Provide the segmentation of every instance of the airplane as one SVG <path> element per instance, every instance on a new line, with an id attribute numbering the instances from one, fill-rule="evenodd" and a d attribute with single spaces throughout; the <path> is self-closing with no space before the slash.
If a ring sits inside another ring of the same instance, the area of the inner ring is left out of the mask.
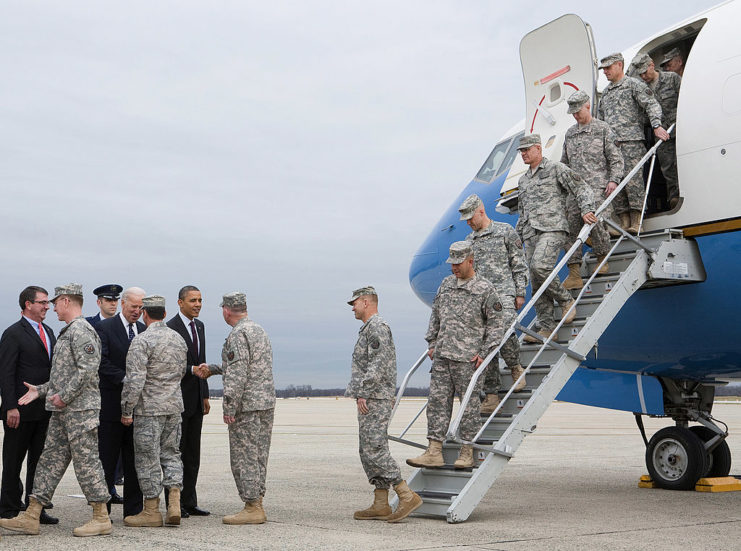
<path id="1" fill-rule="evenodd" d="M 737 38 L 737 24 L 741 19 L 741 2 L 729 1 L 690 17 L 622 51 L 626 69 L 638 53 L 649 53 L 658 66 L 666 53 L 678 47 L 686 58 L 679 98 L 676 128 L 676 144 L 681 200 L 669 211 L 659 167 L 644 165 L 644 181 L 650 169 L 652 176 L 641 236 L 663 236 L 676 233 L 699 251 L 698 277 L 679 285 L 645 286 L 631 295 L 555 397 L 559 400 L 634 413 L 647 447 L 646 465 L 657 486 L 672 489 L 692 489 L 700 477 L 728 475 L 731 459 L 722 422 L 711 418 L 715 387 L 741 377 L 741 335 L 739 331 L 741 247 L 741 191 L 737 188 L 741 155 L 741 42 Z M 456 197 L 414 255 L 409 270 L 410 286 L 421 301 L 431 306 L 442 279 L 451 273 L 446 260 L 450 243 L 464 239 L 471 230 L 459 217 L 458 207 L 467 196 L 476 193 L 483 201 L 490 219 L 515 225 L 517 220 L 517 181 L 527 168 L 517 153 L 518 139 L 525 134 L 540 133 L 545 158 L 560 160 L 565 131 L 576 122 L 567 112 L 566 98 L 577 89 L 589 93 L 594 116 L 606 79 L 599 71 L 591 27 L 575 15 L 565 15 L 527 34 L 519 44 L 526 94 L 526 118 L 513 125 L 497 143 L 480 169 Z M 649 443 L 642 425 L 642 415 L 671 418 L 676 425 L 660 430 Z M 468 513 L 456 513 L 451 505 L 447 510 L 448 522 L 462 522 Z M 462 491 L 456 489 L 444 506 L 462 500 Z"/>

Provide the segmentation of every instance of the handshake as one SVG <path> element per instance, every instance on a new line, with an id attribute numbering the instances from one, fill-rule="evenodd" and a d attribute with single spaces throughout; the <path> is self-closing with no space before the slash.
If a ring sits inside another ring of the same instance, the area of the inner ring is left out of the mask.
<path id="1" fill-rule="evenodd" d="M 211 371 L 210 371 L 207 363 L 203 363 L 197 366 L 193 366 L 193 374 L 202 379 L 206 379 L 212 375 Z"/>

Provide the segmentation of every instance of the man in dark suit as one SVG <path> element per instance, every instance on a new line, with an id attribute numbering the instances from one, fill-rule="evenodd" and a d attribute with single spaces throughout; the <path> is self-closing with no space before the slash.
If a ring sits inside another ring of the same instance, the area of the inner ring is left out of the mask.
<path id="1" fill-rule="evenodd" d="M 192 516 L 208 516 L 209 512 L 198 507 L 197 500 L 196 486 L 200 462 L 200 447 L 203 416 L 210 411 L 208 384 L 194 373 L 194 367 L 205 362 L 205 333 L 204 324 L 197 317 L 202 307 L 202 296 L 198 288 L 188 284 L 179 291 L 178 300 L 180 312 L 168 321 L 167 325 L 182 336 L 188 348 L 186 373 L 181 382 L 184 408 L 182 415 L 182 431 L 180 449 L 184 469 L 183 488 L 181 494 L 181 513 L 183 517 Z"/>
<path id="2" fill-rule="evenodd" d="M 43 323 L 49 307 L 48 292 L 41 287 L 29 286 L 20 293 L 19 300 L 22 316 L 20 320 L 7 328 L 0 339 L 0 390 L 2 397 L 1 413 L 4 427 L 3 450 L 2 458 L 3 466 L 0 494 L 0 517 L 13 518 L 25 507 L 21 499 L 23 492 L 20 476 L 24 457 L 26 461 L 26 506 L 28 502 L 28 492 L 32 491 L 36 466 L 44 446 L 50 415 L 45 409 L 44 402 L 39 401 L 23 406 L 18 406 L 18 399 L 26 393 L 25 381 L 36 386 L 49 381 L 52 353 L 56 340 L 52 329 Z M 56 524 L 58 519 L 51 517 L 43 510 L 40 517 L 41 524 Z"/>
<path id="3" fill-rule="evenodd" d="M 101 340 L 102 357 L 99 372 L 99 383 L 101 398 L 99 438 L 99 452 L 105 475 L 106 484 L 109 489 L 114 486 L 116 465 L 121 455 L 124 474 L 123 516 L 134 516 L 143 510 L 143 497 L 139 485 L 134 460 L 133 427 L 121 425 L 121 393 L 126 372 L 126 357 L 131 340 L 139 333 L 145 330 L 146 326 L 138 320 L 141 314 L 142 300 L 146 294 L 144 290 L 136 287 L 132 287 L 124 290 L 121 299 L 121 311 L 118 315 L 100 321 L 95 328 Z M 107 507 L 110 513 L 110 502 Z"/>
<path id="4" fill-rule="evenodd" d="M 95 328 L 102 319 L 107 319 L 115 316 L 118 308 L 118 304 L 119 296 L 123 289 L 123 287 L 117 284 L 106 284 L 96 288 L 93 292 L 97 297 L 97 304 L 99 308 L 99 312 L 93 316 L 86 317 L 86 320 Z"/>

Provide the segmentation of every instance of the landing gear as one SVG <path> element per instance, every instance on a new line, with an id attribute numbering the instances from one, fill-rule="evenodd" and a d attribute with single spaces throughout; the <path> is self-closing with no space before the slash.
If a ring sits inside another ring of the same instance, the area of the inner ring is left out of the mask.
<path id="1" fill-rule="evenodd" d="M 703 442 L 697 434 L 689 429 L 682 427 L 665 427 L 656 433 L 649 442 L 646 452 L 646 464 L 653 482 L 662 488 L 676 490 L 690 490 L 694 488 L 696 483 L 708 470 L 708 459 Z"/>
<path id="2" fill-rule="evenodd" d="M 731 465 L 731 453 L 728 445 L 725 439 L 721 439 L 710 448 L 706 450 L 708 466 L 706 471 L 702 476 L 706 478 L 728 476 Z M 705 446 L 718 434 L 704 426 L 693 426 L 688 429 L 698 436 Z"/>

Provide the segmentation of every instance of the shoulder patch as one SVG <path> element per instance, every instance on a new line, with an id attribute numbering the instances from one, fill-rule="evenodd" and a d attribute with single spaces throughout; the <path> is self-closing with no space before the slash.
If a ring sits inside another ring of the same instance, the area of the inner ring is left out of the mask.
<path id="1" fill-rule="evenodd" d="M 377 336 L 376 338 L 375 336 L 370 339 L 369 343 L 372 349 L 377 350 L 380 346 L 380 341 Z"/>
<path id="2" fill-rule="evenodd" d="M 93 344 L 89 343 L 83 347 L 84 352 L 91 355 L 94 354 L 95 350 Z"/>
<path id="3" fill-rule="evenodd" d="M 232 350 L 231 350 L 227 353 L 227 357 L 229 361 L 232 361 L 234 359 L 235 355 L 234 351 Z"/>
<path id="4" fill-rule="evenodd" d="M 501 302 L 496 302 L 493 307 L 494 307 L 494 310 L 499 311 L 503 310 L 502 309 L 502 305 Z"/>

